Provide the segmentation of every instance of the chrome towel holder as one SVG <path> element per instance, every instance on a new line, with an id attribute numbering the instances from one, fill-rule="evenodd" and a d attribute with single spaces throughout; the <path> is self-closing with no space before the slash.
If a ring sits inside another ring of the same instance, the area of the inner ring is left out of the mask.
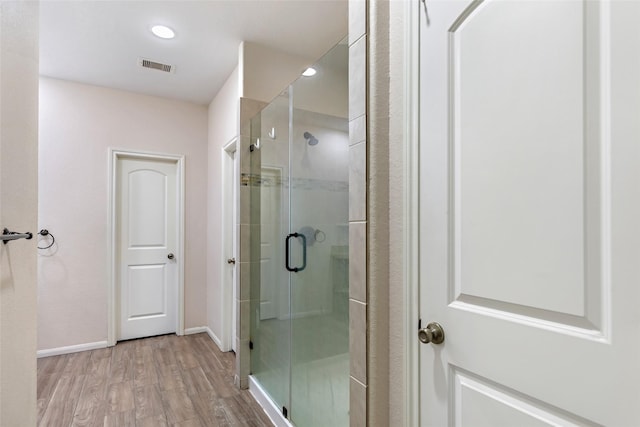
<path id="1" fill-rule="evenodd" d="M 15 240 L 23 238 L 27 240 L 32 239 L 33 235 L 31 232 L 22 233 L 14 232 L 11 231 L 6 228 L 4 228 L 3 233 L 4 234 L 0 235 L 0 241 L 1 239 L 5 245 L 9 242 L 7 241 Z"/>

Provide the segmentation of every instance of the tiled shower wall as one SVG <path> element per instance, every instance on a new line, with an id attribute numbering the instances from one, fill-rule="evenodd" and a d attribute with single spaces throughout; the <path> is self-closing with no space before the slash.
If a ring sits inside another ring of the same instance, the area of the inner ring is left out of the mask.
<path id="1" fill-rule="evenodd" d="M 259 206 L 251 206 L 251 192 L 257 190 L 249 184 L 251 175 L 260 172 L 252 171 L 252 159 L 254 168 L 261 163 L 254 157 L 259 155 L 259 151 L 250 154 L 251 119 L 268 104 L 263 102 L 245 98 L 240 98 L 240 135 L 238 139 L 236 155 L 238 155 L 240 164 L 239 176 L 235 178 L 239 181 L 239 205 L 237 223 L 239 228 L 238 233 L 238 261 L 236 271 L 238 275 L 236 282 L 238 288 L 236 292 L 237 298 L 235 302 L 237 311 L 236 338 L 236 373 L 235 384 L 244 389 L 248 388 L 248 376 L 250 372 L 250 329 L 251 281 L 252 273 L 259 275 L 260 263 L 260 255 L 251 252 L 251 237 L 252 233 L 259 235 Z M 258 292 L 253 292 L 255 298 Z"/>
<path id="2" fill-rule="evenodd" d="M 349 273 L 350 357 L 350 426 L 367 426 L 367 389 L 368 385 L 367 364 L 368 338 L 367 318 L 368 308 L 367 275 L 367 187 L 368 179 L 367 156 L 367 118 L 366 114 L 367 100 L 367 12 L 368 2 L 364 0 L 349 0 L 349 134 L 349 255 L 350 269 Z"/>

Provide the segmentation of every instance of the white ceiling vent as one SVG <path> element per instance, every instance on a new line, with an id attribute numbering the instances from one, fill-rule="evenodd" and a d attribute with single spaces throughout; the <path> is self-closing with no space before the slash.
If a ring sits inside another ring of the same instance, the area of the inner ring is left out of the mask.
<path id="1" fill-rule="evenodd" d="M 142 58 L 138 58 L 138 65 L 144 68 L 147 68 L 175 74 L 175 65 L 165 64 Z"/>

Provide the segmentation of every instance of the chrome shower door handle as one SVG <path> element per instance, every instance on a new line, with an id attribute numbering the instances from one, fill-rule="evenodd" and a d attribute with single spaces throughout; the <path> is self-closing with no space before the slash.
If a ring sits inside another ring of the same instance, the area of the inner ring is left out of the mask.
<path id="1" fill-rule="evenodd" d="M 286 237 L 285 242 L 285 266 L 288 271 L 293 272 L 298 272 L 302 271 L 306 268 L 307 262 L 307 243 L 306 238 L 304 234 L 298 233 L 291 233 Z M 301 267 L 290 267 L 290 239 L 294 237 L 302 239 L 303 249 L 303 261 Z"/>

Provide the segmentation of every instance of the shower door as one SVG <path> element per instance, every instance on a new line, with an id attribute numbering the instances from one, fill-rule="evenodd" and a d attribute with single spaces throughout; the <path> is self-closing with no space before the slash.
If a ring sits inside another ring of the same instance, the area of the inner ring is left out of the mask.
<path id="1" fill-rule="evenodd" d="M 348 280 L 348 133 L 347 44 L 337 46 L 315 65 L 318 72 L 313 78 L 301 78 L 294 83 L 252 122 L 252 135 L 260 148 L 252 152 L 252 164 L 259 159 L 260 164 L 254 200 L 259 200 L 259 215 L 252 211 L 260 220 L 260 273 L 252 276 L 253 291 L 259 292 L 261 298 L 253 304 L 251 337 L 254 347 L 251 356 L 252 373 L 289 420 L 298 427 L 330 426 L 347 426 L 349 397 Z M 268 305 L 264 302 L 272 296 L 274 305 L 265 316 Z M 259 285 L 254 279 L 259 276 Z"/>
<path id="2" fill-rule="evenodd" d="M 252 344 L 251 359 L 251 373 L 278 408 L 287 414 L 290 407 L 291 326 L 290 317 L 290 278 L 285 266 L 285 237 L 289 231 L 289 95 L 285 92 L 278 97 L 259 114 L 251 120 L 252 149 L 251 154 L 251 172 L 245 180 L 250 189 L 251 251 L 250 275 L 251 279 L 250 335 Z"/>
<path id="3" fill-rule="evenodd" d="M 349 162 L 347 77 L 346 68 L 348 53 L 346 45 L 338 45 L 316 64 L 317 74 L 313 77 L 304 77 L 296 81 L 290 90 L 292 124 L 290 132 L 290 232 L 301 236 L 291 240 L 291 260 L 295 267 L 304 266 L 302 271 L 291 273 L 291 407 L 291 420 L 299 427 L 348 425 L 349 346 L 348 333 L 348 166 Z"/>

